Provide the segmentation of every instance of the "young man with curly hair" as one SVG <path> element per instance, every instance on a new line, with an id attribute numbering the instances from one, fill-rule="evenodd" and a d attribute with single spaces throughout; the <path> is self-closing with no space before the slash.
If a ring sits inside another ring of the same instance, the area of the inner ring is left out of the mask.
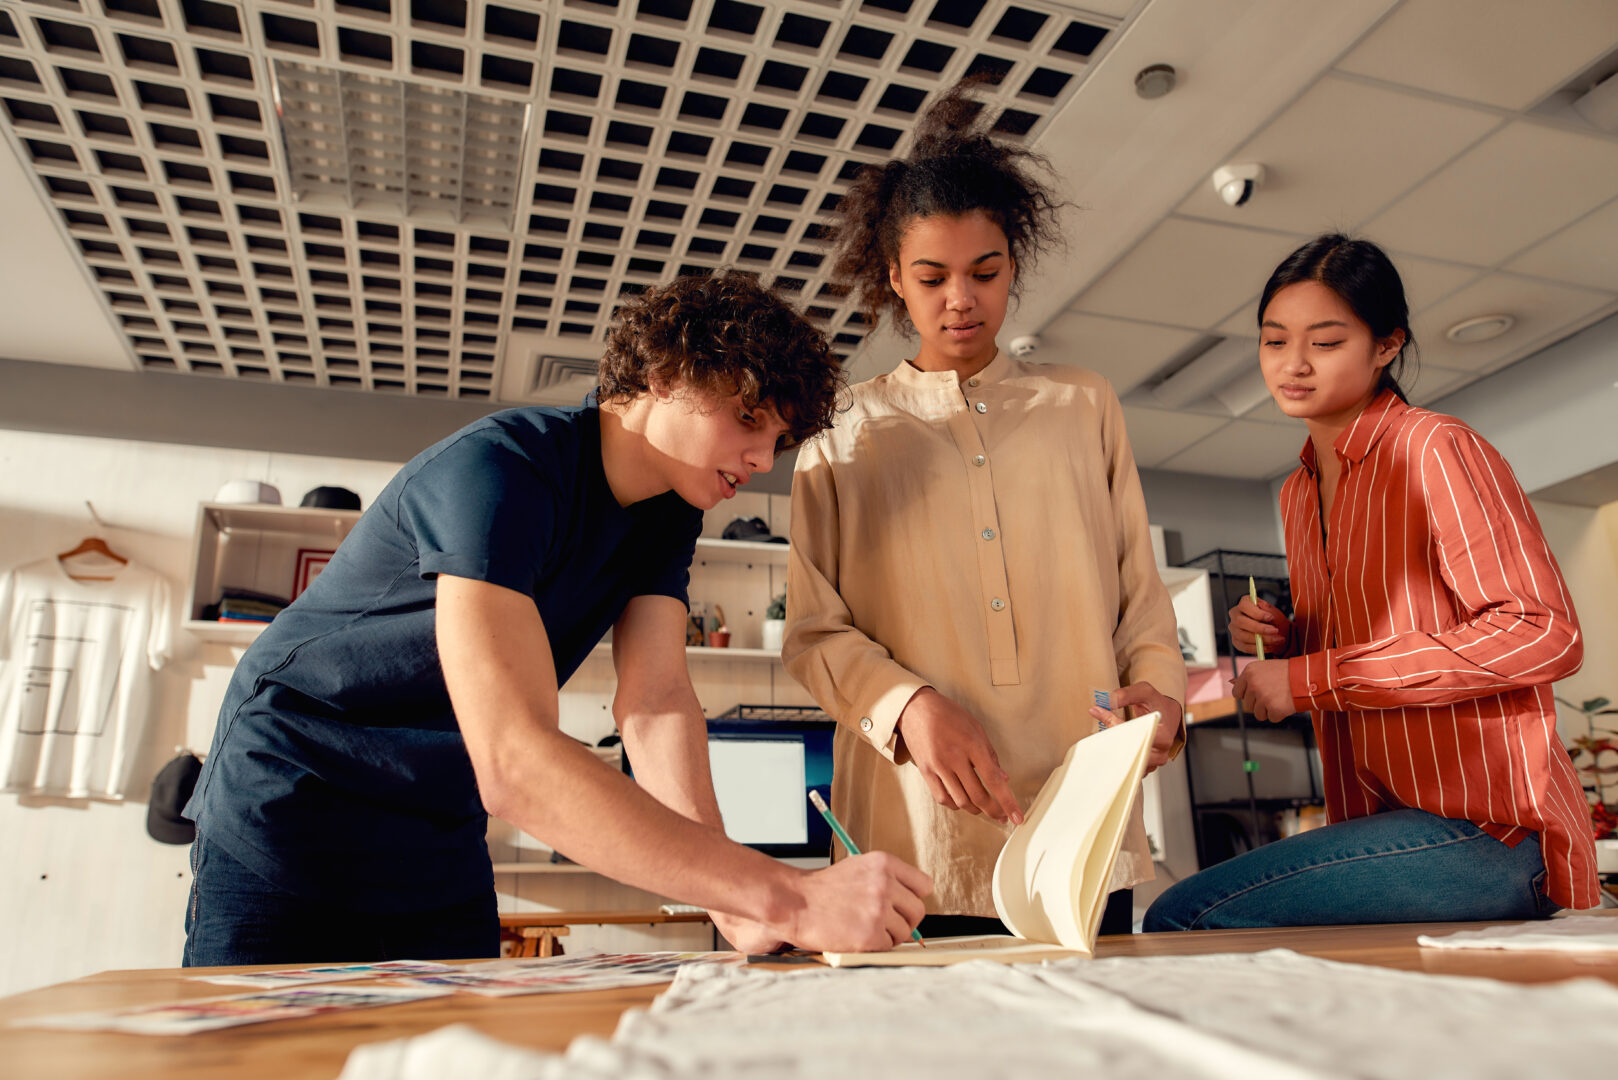
<path id="1" fill-rule="evenodd" d="M 800 315 L 744 274 L 681 278 L 626 304 L 606 346 L 598 391 L 577 408 L 519 407 L 484 418 L 429 448 L 404 467 L 360 520 L 323 573 L 248 649 L 232 677 L 208 759 L 186 814 L 197 822 L 185 961 L 189 965 L 496 956 L 499 931 L 491 861 L 483 837 L 492 812 L 593 869 L 634 886 L 707 907 L 730 942 L 751 952 L 790 942 L 823 949 L 883 949 L 909 935 L 931 883 L 917 869 L 880 854 L 806 874 L 725 838 L 708 770 L 705 721 L 685 667 L 687 576 L 704 511 L 771 466 L 778 452 L 828 427 L 841 379 L 825 341 Z M 613 713 L 637 767 L 638 787 L 558 729 L 558 689 L 611 627 L 617 679 Z"/>

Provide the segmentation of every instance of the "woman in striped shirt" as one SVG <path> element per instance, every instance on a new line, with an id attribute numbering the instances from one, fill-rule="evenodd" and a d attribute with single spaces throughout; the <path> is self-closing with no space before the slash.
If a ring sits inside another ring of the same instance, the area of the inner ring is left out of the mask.
<path id="1" fill-rule="evenodd" d="M 1282 412 L 1305 422 L 1310 434 L 1280 497 L 1295 610 L 1291 620 L 1271 604 L 1243 599 L 1230 613 L 1233 647 L 1252 654 L 1261 636 L 1267 658 L 1246 666 L 1234 687 L 1248 713 L 1261 721 L 1309 710 L 1321 752 L 1329 825 L 1251 851 L 1179 882 L 1151 905 L 1146 930 L 1316 924 L 1537 918 L 1598 903 L 1593 837 L 1582 788 L 1557 735 L 1551 684 L 1581 666 L 1582 642 L 1573 604 L 1529 502 L 1500 453 L 1458 419 L 1410 406 L 1397 378 L 1412 340 L 1402 282 L 1387 256 L 1370 242 L 1327 234 L 1294 251 L 1273 273 L 1259 301 L 1261 371 Z"/>

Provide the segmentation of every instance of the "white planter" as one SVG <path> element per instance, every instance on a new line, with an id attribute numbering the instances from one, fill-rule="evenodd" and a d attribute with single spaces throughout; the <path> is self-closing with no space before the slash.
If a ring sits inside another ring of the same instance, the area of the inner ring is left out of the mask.
<path id="1" fill-rule="evenodd" d="M 784 635 L 785 619 L 765 619 L 762 623 L 762 648 L 769 651 L 779 652 L 782 647 Z"/>

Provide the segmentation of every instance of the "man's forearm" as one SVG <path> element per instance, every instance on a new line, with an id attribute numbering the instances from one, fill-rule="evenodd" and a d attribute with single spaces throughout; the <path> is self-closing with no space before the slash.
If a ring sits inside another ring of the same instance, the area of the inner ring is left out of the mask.
<path id="1" fill-rule="evenodd" d="M 646 710 L 626 710 L 618 719 L 625 752 L 633 766 L 637 783 L 661 803 L 689 818 L 716 828 L 722 828 L 722 821 L 712 785 L 706 721 L 697 707 L 661 713 Z"/>

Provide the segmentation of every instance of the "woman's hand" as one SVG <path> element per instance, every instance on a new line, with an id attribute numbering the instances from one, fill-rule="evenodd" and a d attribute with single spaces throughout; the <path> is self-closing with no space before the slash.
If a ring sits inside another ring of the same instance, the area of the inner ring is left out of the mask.
<path id="1" fill-rule="evenodd" d="M 930 687 L 923 687 L 911 697 L 895 726 L 914 764 L 920 771 L 936 803 L 973 814 L 983 813 L 1000 823 L 1022 824 L 1023 814 L 1009 785 L 1009 775 L 1003 770 L 981 724 L 968 711 Z"/>
<path id="2" fill-rule="evenodd" d="M 1160 717 L 1153 740 L 1147 770 L 1148 774 L 1168 761 L 1175 743 L 1180 734 L 1183 720 L 1183 708 L 1180 703 L 1164 695 L 1148 682 L 1139 682 L 1110 692 L 1111 710 L 1093 705 L 1089 713 L 1102 724 L 1108 726 L 1154 711 L 1159 713 Z"/>
<path id="3" fill-rule="evenodd" d="M 1289 660 L 1262 660 L 1247 665 L 1233 682 L 1233 694 L 1240 700 L 1245 711 L 1257 720 L 1269 722 L 1278 721 L 1296 712 L 1290 684 Z"/>
<path id="4" fill-rule="evenodd" d="M 1266 656 L 1272 658 L 1284 655 L 1290 636 L 1290 621 L 1280 609 L 1265 601 L 1255 601 L 1245 596 L 1229 611 L 1229 630 L 1232 647 L 1241 652 L 1252 655 L 1257 653 L 1255 638 L 1263 637 Z"/>

